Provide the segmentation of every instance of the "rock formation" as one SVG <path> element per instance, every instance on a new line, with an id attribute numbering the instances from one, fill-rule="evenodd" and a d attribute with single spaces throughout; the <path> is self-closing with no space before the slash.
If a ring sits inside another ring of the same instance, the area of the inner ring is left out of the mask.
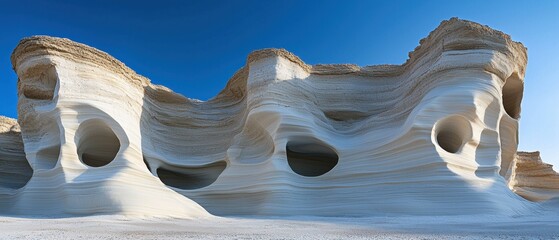
<path id="1" fill-rule="evenodd" d="M 25 157 L 21 135 L 20 128 L 16 121 L 16 120 L 0 116 L 0 192 L 9 192 L 22 187 L 28 182 L 32 175 L 32 170 Z"/>
<path id="2" fill-rule="evenodd" d="M 231 79 L 217 96 L 205 102 L 186 98 L 162 86 L 155 85 L 104 52 L 66 39 L 40 36 L 23 39 L 12 54 L 12 65 L 18 76 L 18 108 L 21 137 L 16 129 L 4 130 L 0 140 L 1 160 L 13 167 L 0 170 L 0 181 L 9 189 L 0 191 L 0 212 L 11 214 L 45 214 L 50 215 L 116 213 L 120 214 L 195 217 L 213 214 L 360 216 L 395 214 L 422 215 L 491 213 L 500 214 L 516 214 L 533 210 L 537 205 L 518 196 L 508 188 L 506 179 L 512 176 L 518 141 L 518 123 L 527 55 L 524 47 L 503 33 L 475 23 L 454 18 L 443 22 L 412 52 L 405 64 L 358 67 L 354 65 L 307 65 L 295 55 L 282 49 L 263 49 L 250 54 L 245 65 Z M 33 172 L 28 184 L 20 186 Z M 25 166 L 24 154 L 31 168 Z"/>
<path id="3" fill-rule="evenodd" d="M 513 172 L 513 176 L 511 177 L 510 186 L 513 191 L 523 197 L 532 201 L 544 201 L 553 198 L 559 197 L 559 173 L 555 172 L 550 164 L 545 163 L 541 160 L 539 152 L 518 152 L 514 161 L 515 165 Z"/>

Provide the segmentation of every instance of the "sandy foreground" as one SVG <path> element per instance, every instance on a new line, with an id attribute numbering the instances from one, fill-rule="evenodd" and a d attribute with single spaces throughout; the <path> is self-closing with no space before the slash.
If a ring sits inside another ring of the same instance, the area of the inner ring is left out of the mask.
<path id="1" fill-rule="evenodd" d="M 544 216 L 499 217 L 482 215 L 478 216 L 424 217 L 384 217 L 362 218 L 333 218 L 301 217 L 279 218 L 217 217 L 196 220 L 147 218 L 141 219 L 118 216 L 102 216 L 48 219 L 32 218 L 0 217 L 0 239 L 7 239 L 559 239 L 559 216 L 549 214 Z"/>

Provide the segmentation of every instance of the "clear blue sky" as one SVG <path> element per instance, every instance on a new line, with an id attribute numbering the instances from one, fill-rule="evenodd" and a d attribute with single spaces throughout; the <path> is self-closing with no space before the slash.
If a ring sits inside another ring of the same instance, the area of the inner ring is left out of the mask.
<path id="1" fill-rule="evenodd" d="M 109 53 L 139 73 L 188 97 L 206 100 L 218 93 L 236 70 L 244 65 L 247 54 L 254 50 L 268 47 L 285 48 L 299 56 L 308 64 L 327 63 L 355 63 L 359 65 L 390 64 L 402 64 L 407 58 L 407 54 L 417 46 L 420 39 L 424 37 L 442 21 L 455 16 L 481 23 L 510 34 L 514 40 L 523 42 L 529 49 L 529 61 L 526 78 L 520 132 L 520 150 L 542 150 L 543 160 L 559 166 L 559 1 L 383 1 L 243 1 L 114 1 L 51 1 L 0 0 L 0 114 L 16 118 L 16 76 L 12 71 L 9 56 L 21 38 L 33 35 L 48 35 L 68 38 L 97 48 Z"/>

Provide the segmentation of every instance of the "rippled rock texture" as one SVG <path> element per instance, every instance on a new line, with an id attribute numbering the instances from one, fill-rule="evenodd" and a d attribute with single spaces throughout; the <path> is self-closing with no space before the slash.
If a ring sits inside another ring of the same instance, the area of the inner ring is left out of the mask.
<path id="1" fill-rule="evenodd" d="M 506 186 L 512 175 L 518 140 L 518 124 L 527 56 L 525 48 L 503 33 L 469 21 L 449 19 L 428 35 L 402 65 L 357 66 L 353 65 L 307 65 L 295 55 L 282 49 L 263 49 L 250 54 L 245 65 L 230 80 L 218 95 L 206 102 L 186 98 L 162 86 L 155 85 L 104 52 L 66 39 L 40 36 L 23 39 L 12 54 L 13 66 L 18 76 L 20 136 L 15 129 L 5 131 L 0 137 L 0 160 L 10 168 L 1 168 L 0 212 L 11 214 L 67 215 L 110 214 L 191 217 L 214 215 L 303 215 L 338 216 L 475 214 L 480 213 L 517 214 L 533 210 L 537 205 L 516 195 Z M 25 154 L 20 150 L 22 140 Z"/>

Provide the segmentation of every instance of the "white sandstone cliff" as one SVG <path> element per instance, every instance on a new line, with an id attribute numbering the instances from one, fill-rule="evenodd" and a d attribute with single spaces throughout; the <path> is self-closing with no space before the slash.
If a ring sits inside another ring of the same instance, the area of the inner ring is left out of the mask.
<path id="1" fill-rule="evenodd" d="M 0 193 L 1 211 L 14 214 L 83 214 L 106 213 L 191 217 L 206 216 L 204 208 L 213 214 L 360 216 L 396 214 L 423 215 L 492 213 L 497 214 L 516 214 L 532 210 L 538 206 L 518 196 L 507 187 L 518 143 L 518 124 L 527 56 L 525 48 L 503 33 L 469 21 L 450 19 L 431 32 L 410 55 L 405 64 L 360 67 L 353 65 L 308 65 L 296 56 L 282 49 L 263 49 L 250 54 L 245 65 L 229 81 L 226 87 L 215 97 L 206 102 L 195 101 L 153 84 L 104 52 L 66 39 L 40 36 L 23 39 L 12 55 L 13 67 L 18 75 L 19 115 L 25 154 L 34 175 L 23 188 Z"/>

